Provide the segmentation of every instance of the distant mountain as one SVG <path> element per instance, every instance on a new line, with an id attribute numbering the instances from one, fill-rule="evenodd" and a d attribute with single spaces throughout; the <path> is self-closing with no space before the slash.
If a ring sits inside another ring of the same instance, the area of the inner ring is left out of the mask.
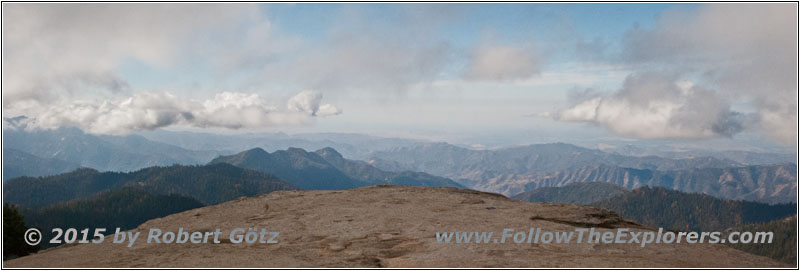
<path id="1" fill-rule="evenodd" d="M 608 182 L 630 189 L 642 186 L 659 186 L 686 192 L 700 192 L 726 199 L 749 200 L 769 203 L 796 202 L 797 196 L 797 186 L 796 165 L 792 164 L 778 165 L 750 166 L 721 168 L 694 168 L 682 170 L 671 170 L 663 171 L 643 169 L 638 169 L 601 165 L 537 174 L 503 174 L 491 176 L 478 176 L 487 178 L 486 181 L 473 185 L 474 189 L 511 195 L 533 190 L 542 187 L 557 187 L 572 183 L 583 182 Z"/>
<path id="2" fill-rule="evenodd" d="M 152 141 L 138 135 L 116 136 L 99 136 L 87 134 L 76 128 L 62 128 L 54 130 L 44 130 L 29 132 L 19 129 L 3 129 L 4 147 L 16 149 L 46 159 L 56 159 L 103 171 L 130 171 L 152 166 L 166 166 L 176 164 L 192 165 L 197 164 L 205 164 L 220 153 L 213 151 L 200 151 L 188 150 L 171 145 Z"/>
<path id="3" fill-rule="evenodd" d="M 790 264 L 797 264 L 797 214 L 786 218 L 777 219 L 766 223 L 748 224 L 731 228 L 728 231 L 749 232 L 773 232 L 773 243 L 760 244 L 726 243 L 727 245 L 743 251 L 758 255 L 764 256 Z"/>
<path id="4" fill-rule="evenodd" d="M 368 154 L 376 151 L 389 149 L 402 146 L 410 146 L 422 142 L 418 140 L 380 137 L 358 134 L 336 133 L 322 133 L 290 134 L 282 133 L 232 134 L 227 135 L 193 132 L 157 130 L 137 133 L 151 140 L 169 144 L 192 150 L 218 150 L 230 154 L 236 153 L 258 147 L 270 152 L 287 149 L 291 147 L 313 150 L 329 147 L 334 148 L 348 158 L 362 159 L 367 158 Z"/>
<path id="5" fill-rule="evenodd" d="M 63 228 L 90 229 L 89 234 L 91 238 L 95 228 L 106 228 L 105 235 L 113 234 L 117 227 L 127 230 L 134 228 L 148 220 L 204 206 L 201 202 L 189 197 L 174 195 L 154 195 L 139 188 L 127 187 L 105 192 L 89 199 L 69 201 L 55 204 L 45 207 L 21 207 L 17 210 L 24 216 L 26 224 L 32 227 L 39 227 L 45 240 L 49 240 L 53 237 L 52 228 Z M 45 247 L 52 246 L 47 242 L 41 242 Z"/>
<path id="6" fill-rule="evenodd" d="M 721 152 L 702 153 L 702 155 L 712 156 L 727 159 L 748 165 L 761 165 L 776 164 L 797 163 L 797 155 L 792 153 L 766 153 L 742 151 L 719 151 Z"/>
<path id="7" fill-rule="evenodd" d="M 629 191 L 623 187 L 611 183 L 599 182 L 579 182 L 568 184 L 562 187 L 546 187 L 538 188 L 534 190 L 515 195 L 512 199 L 530 202 L 570 203 L 575 204 L 586 205 L 601 200 L 606 199 Z"/>
<path id="8" fill-rule="evenodd" d="M 776 164 L 797 163 L 797 155 L 794 153 L 783 153 L 767 152 L 734 150 L 718 151 L 692 148 L 684 151 L 662 151 L 631 145 L 624 145 L 606 150 L 609 152 L 630 156 L 657 156 L 674 159 L 690 159 L 696 157 L 714 157 L 734 161 L 743 165 L 761 165 Z"/>
<path id="9" fill-rule="evenodd" d="M 15 177 L 24 176 L 47 176 L 71 171 L 77 169 L 80 165 L 57 159 L 47 158 L 43 158 L 12 148 L 3 148 L 3 180 L 7 180 Z"/>
<path id="10" fill-rule="evenodd" d="M 491 150 L 473 150 L 459 147 L 445 143 L 434 143 L 432 144 L 420 144 L 408 147 L 401 147 L 386 151 L 375 152 L 368 161 L 374 166 L 388 171 L 407 170 L 419 171 L 454 179 L 462 183 L 478 183 L 503 174 L 530 174 L 555 171 L 595 165 L 599 163 L 623 167 L 640 169 L 669 170 L 697 168 L 722 168 L 742 165 L 733 161 L 708 157 L 700 157 L 689 159 L 670 159 L 653 156 L 637 157 L 620 155 L 563 143 L 541 144 Z"/>
<path id="11" fill-rule="evenodd" d="M 319 189 L 323 190 L 352 188 L 377 184 L 399 184 L 425 186 L 447 186 L 460 187 L 460 185 L 448 179 L 432 176 L 428 174 L 411 172 L 393 173 L 382 171 L 365 163 L 344 159 L 341 154 L 330 148 L 321 149 L 316 152 L 308 152 L 299 148 L 295 148 L 269 153 L 260 148 L 256 148 L 230 156 L 224 156 L 214 159 L 210 164 L 226 163 L 240 167 L 270 173 L 283 179 L 295 186 L 302 189 Z"/>
<path id="12" fill-rule="evenodd" d="M 725 200 L 708 195 L 695 193 L 686 193 L 661 187 L 643 187 L 610 198 L 593 203 L 590 205 L 616 212 L 621 216 L 648 226 L 677 230 L 706 231 L 722 231 L 728 228 L 745 224 L 766 222 L 791 215 L 796 214 L 796 204 L 782 204 L 772 205 L 747 201 Z"/>
<path id="13" fill-rule="evenodd" d="M 267 193 L 278 190 L 288 190 L 296 188 L 272 175 L 239 168 L 226 164 L 217 164 L 204 166 L 186 166 L 152 167 L 129 173 L 105 172 L 84 168 L 68 173 L 42 178 L 22 177 L 7 180 L 3 186 L 3 202 L 27 206 L 43 206 L 66 201 L 93 197 L 98 193 L 124 187 L 138 187 L 148 192 L 163 195 L 175 194 L 191 197 L 205 204 L 215 204 L 244 196 L 250 196 Z"/>

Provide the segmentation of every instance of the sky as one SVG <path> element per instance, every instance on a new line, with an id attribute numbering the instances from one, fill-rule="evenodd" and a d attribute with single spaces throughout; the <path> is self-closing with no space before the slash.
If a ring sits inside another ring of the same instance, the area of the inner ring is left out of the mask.
<path id="1" fill-rule="evenodd" d="M 216 133 L 285 132 L 343 132 L 439 140 L 479 146 L 499 146 L 553 142 L 594 144 L 621 143 L 710 146 L 731 149 L 794 150 L 797 146 L 797 105 L 797 3 L 747 4 L 582 3 L 360 4 L 311 3 L 286 4 L 230 3 L 2 3 L 2 111 L 5 130 L 12 127 L 5 118 L 25 115 L 24 128 L 32 130 L 75 126 L 89 133 L 118 135 L 158 129 L 199 131 Z"/>

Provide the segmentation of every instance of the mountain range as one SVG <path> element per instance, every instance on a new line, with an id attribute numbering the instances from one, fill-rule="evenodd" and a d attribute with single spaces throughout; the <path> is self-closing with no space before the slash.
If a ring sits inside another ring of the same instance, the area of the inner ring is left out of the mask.
<path id="1" fill-rule="evenodd" d="M 390 151 L 376 152 L 369 162 L 376 167 L 388 170 L 411 169 L 451 178 L 467 187 L 478 190 L 505 194 L 509 196 L 543 187 L 554 187 L 576 182 L 609 182 L 631 189 L 646 185 L 661 186 L 687 192 L 702 192 L 724 198 L 750 200 L 773 203 L 784 202 L 796 202 L 797 197 L 796 164 L 762 165 L 747 166 L 731 160 L 708 157 L 696 157 L 684 159 L 672 159 L 653 156 L 627 156 L 560 143 L 533 145 L 493 150 L 471 150 L 443 143 L 396 148 Z"/>
<path id="2" fill-rule="evenodd" d="M 680 159 L 651 156 L 626 155 L 560 143 L 531 145 L 497 149 L 477 150 L 444 143 L 427 143 L 413 140 L 384 138 L 353 134 L 261 134 L 221 135 L 185 132 L 154 131 L 125 136 L 91 135 L 74 128 L 33 131 L 4 128 L 4 180 L 19 176 L 47 176 L 67 172 L 79 167 L 93 168 L 102 171 L 132 171 L 152 166 L 187 165 L 205 164 L 217 157 L 212 163 L 223 162 L 276 175 L 302 189 L 342 189 L 374 184 L 397 184 L 439 186 L 458 186 L 504 194 L 510 196 L 542 187 L 561 186 L 576 182 L 610 182 L 631 189 L 645 185 L 660 186 L 687 192 L 700 192 L 724 198 L 750 200 L 772 203 L 797 201 L 796 164 L 747 165 L 740 161 L 783 161 L 786 157 L 764 154 L 738 151 L 724 152 L 730 159 L 691 155 Z M 294 144 L 321 147 L 314 153 L 293 147 L 271 153 L 260 148 L 229 155 L 249 146 L 259 145 L 271 148 Z M 635 153 L 636 147 L 612 149 L 624 153 Z M 340 146 L 350 155 L 344 155 L 329 146 Z M 354 157 L 369 157 L 365 162 L 350 159 Z M 326 176 L 326 181 L 318 182 L 320 176 Z"/>
<path id="3" fill-rule="evenodd" d="M 797 202 L 797 167 L 793 164 L 782 165 L 767 165 L 715 168 L 692 168 L 680 170 L 656 170 L 627 168 L 615 166 L 596 165 L 573 169 L 552 172 L 533 174 L 502 174 L 491 176 L 486 176 L 486 180 L 471 187 L 475 189 L 513 195 L 543 187 L 557 187 L 576 182 L 608 182 L 630 189 L 646 186 L 658 186 L 686 192 L 699 192 L 727 199 L 746 200 L 770 203 Z"/>

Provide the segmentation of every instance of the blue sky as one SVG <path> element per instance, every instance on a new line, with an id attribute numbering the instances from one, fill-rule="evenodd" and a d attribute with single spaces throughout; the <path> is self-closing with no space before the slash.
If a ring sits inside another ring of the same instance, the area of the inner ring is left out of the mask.
<path id="1" fill-rule="evenodd" d="M 154 129 L 221 131 L 351 132 L 418 137 L 469 144 L 506 145 L 544 142 L 560 139 L 576 142 L 648 142 L 652 144 L 701 144 L 711 142 L 724 147 L 781 148 L 797 146 L 796 61 L 796 8 L 795 4 L 535 3 L 397 4 L 138 4 L 4 4 L 3 67 L 3 88 L 3 115 L 30 115 L 30 126 L 45 129 L 73 125 L 92 133 L 121 134 Z"/>

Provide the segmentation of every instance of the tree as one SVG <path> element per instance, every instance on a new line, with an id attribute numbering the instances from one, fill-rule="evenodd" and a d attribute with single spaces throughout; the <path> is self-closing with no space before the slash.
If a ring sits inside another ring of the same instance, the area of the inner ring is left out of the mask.
<path id="1" fill-rule="evenodd" d="M 3 208 L 3 258 L 7 259 L 11 257 L 20 257 L 28 255 L 28 254 L 37 252 L 40 248 L 39 243 L 35 246 L 31 246 L 26 243 L 24 239 L 24 235 L 28 228 L 24 222 L 24 217 L 18 213 L 16 209 L 6 203 Z"/>

